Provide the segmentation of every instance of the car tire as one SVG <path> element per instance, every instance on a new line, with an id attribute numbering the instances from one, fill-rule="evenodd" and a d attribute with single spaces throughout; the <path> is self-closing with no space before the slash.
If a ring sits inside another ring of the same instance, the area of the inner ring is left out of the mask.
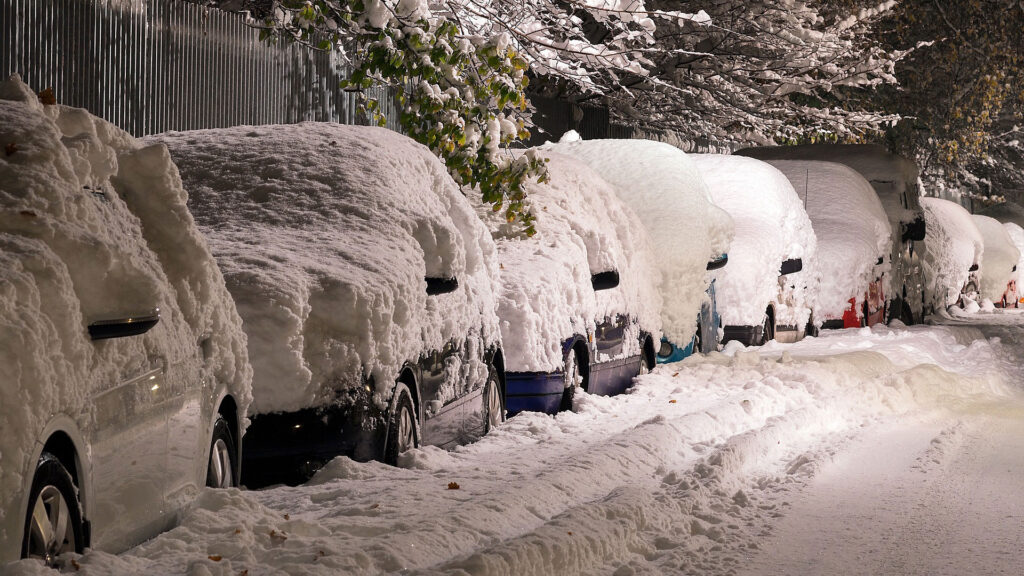
<path id="1" fill-rule="evenodd" d="M 704 352 L 704 348 L 702 330 L 702 326 L 699 321 L 697 324 L 693 342 L 693 348 L 692 352 L 695 354 Z"/>
<path id="2" fill-rule="evenodd" d="M 641 350 L 640 359 L 638 367 L 637 376 L 648 374 L 652 370 L 654 363 L 653 352 L 653 342 L 648 335 L 641 344 Z"/>
<path id="3" fill-rule="evenodd" d="M 400 383 L 396 386 L 395 393 L 396 398 L 393 409 L 388 419 L 388 427 L 384 458 L 384 463 L 397 466 L 398 458 L 402 453 L 419 446 L 418 430 L 416 424 L 416 415 L 410 392 L 405 384 Z"/>
<path id="4" fill-rule="evenodd" d="M 579 367 L 579 358 L 575 349 L 570 349 L 566 357 L 564 372 L 565 380 L 565 385 L 559 411 L 571 411 L 577 389 L 581 387 L 583 383 L 582 374 Z"/>
<path id="5" fill-rule="evenodd" d="M 775 338 L 774 322 L 771 315 L 766 314 L 764 319 L 762 333 L 762 338 L 760 344 L 764 345 Z"/>
<path id="6" fill-rule="evenodd" d="M 80 505 L 75 484 L 70 474 L 56 457 L 48 453 L 43 453 L 37 465 L 31 487 L 22 546 L 22 558 L 38 558 L 51 567 L 55 567 L 59 555 L 66 552 L 82 553 L 84 549 L 84 531 Z M 63 530 L 63 534 L 56 533 Z"/>
<path id="7" fill-rule="evenodd" d="M 506 420 L 505 402 L 500 389 L 500 385 L 496 371 L 492 368 L 489 373 L 485 388 L 484 399 L 486 409 L 485 420 L 485 435 Z"/>
<path id="8" fill-rule="evenodd" d="M 228 488 L 237 486 L 237 445 L 234 439 L 234 435 L 228 422 L 224 417 L 219 415 L 213 427 L 211 437 L 206 486 L 214 488 Z"/>

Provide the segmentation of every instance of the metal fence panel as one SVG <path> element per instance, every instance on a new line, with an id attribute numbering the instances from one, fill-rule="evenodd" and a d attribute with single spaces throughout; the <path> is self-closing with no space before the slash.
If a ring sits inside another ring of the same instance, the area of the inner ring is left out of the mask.
<path id="1" fill-rule="evenodd" d="M 52 88 L 59 103 L 84 108 L 137 136 L 167 131 L 222 127 L 234 125 L 326 121 L 363 125 L 367 121 L 358 110 L 358 95 L 340 89 L 339 84 L 347 72 L 334 53 L 314 51 L 298 45 L 273 45 L 258 41 L 258 31 L 249 26 L 242 16 L 176 0 L 0 0 L 0 71 L 5 79 L 14 72 L 36 90 Z M 398 110 L 390 91 L 377 90 L 391 129 L 398 130 Z"/>

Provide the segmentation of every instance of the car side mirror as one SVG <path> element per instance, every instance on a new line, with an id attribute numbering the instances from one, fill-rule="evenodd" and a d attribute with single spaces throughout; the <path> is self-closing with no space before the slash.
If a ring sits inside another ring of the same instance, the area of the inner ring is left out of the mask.
<path id="1" fill-rule="evenodd" d="M 876 262 L 876 265 L 882 265 L 884 262 L 884 256 L 880 256 Z"/>
<path id="2" fill-rule="evenodd" d="M 783 261 L 780 267 L 779 275 L 782 276 L 802 271 L 802 259 L 797 258 L 795 259 L 790 259 Z"/>
<path id="3" fill-rule="evenodd" d="M 708 262 L 705 270 L 711 271 L 720 269 L 724 267 L 728 262 L 728 254 L 723 254 L 717 258 Z"/>
<path id="4" fill-rule="evenodd" d="M 449 293 L 455 291 L 459 285 L 457 278 L 438 278 L 426 277 L 426 293 L 431 296 Z"/>
<path id="5" fill-rule="evenodd" d="M 973 263 L 975 264 L 972 264 L 968 271 L 970 272 L 974 272 L 978 270 L 979 269 L 979 265 L 977 263 Z"/>
<path id="6" fill-rule="evenodd" d="M 158 307 L 150 313 L 142 315 L 94 322 L 88 325 L 88 330 L 91 340 L 97 340 L 119 338 L 144 334 L 154 327 L 160 321 L 160 311 Z"/>
<path id="7" fill-rule="evenodd" d="M 911 241 L 919 241 L 924 240 L 926 233 L 926 226 L 924 218 L 919 215 L 915 220 L 909 223 L 903 223 L 903 230 L 902 239 L 904 242 Z"/>
<path id="8" fill-rule="evenodd" d="M 615 270 L 602 272 L 592 275 L 592 282 L 593 290 L 597 291 L 615 288 L 619 285 L 620 281 L 619 273 Z"/>

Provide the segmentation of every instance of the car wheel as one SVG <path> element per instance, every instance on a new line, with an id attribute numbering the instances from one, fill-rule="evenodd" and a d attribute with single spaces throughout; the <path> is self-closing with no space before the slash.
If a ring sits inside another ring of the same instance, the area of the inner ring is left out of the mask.
<path id="1" fill-rule="evenodd" d="M 638 368 L 637 376 L 648 374 L 651 370 L 654 363 L 653 354 L 648 353 L 653 350 L 653 343 L 650 337 L 646 337 L 641 345 L 641 349 L 640 360 Z"/>
<path id="2" fill-rule="evenodd" d="M 216 488 L 227 488 L 235 486 L 237 476 L 235 468 L 237 449 L 231 427 L 225 418 L 218 416 L 212 431 L 206 486 Z"/>
<path id="3" fill-rule="evenodd" d="M 21 557 L 41 559 L 48 566 L 55 567 L 59 555 L 68 552 L 82 553 L 84 549 L 82 516 L 72 477 L 56 457 L 45 452 L 39 460 L 31 487 Z"/>
<path id="4" fill-rule="evenodd" d="M 703 348 L 703 341 L 702 328 L 700 322 L 698 322 L 696 328 L 693 344 L 693 354 L 704 352 Z"/>
<path id="5" fill-rule="evenodd" d="M 497 374 L 492 370 L 489 374 L 485 391 L 486 419 L 486 434 L 505 421 L 505 407 L 501 393 Z"/>
<path id="6" fill-rule="evenodd" d="M 771 316 L 766 314 L 764 320 L 761 345 L 767 344 L 767 343 L 775 338 L 774 329 L 774 323 Z"/>
<path id="7" fill-rule="evenodd" d="M 397 398 L 394 409 L 390 415 L 385 452 L 385 463 L 397 466 L 398 456 L 405 452 L 418 446 L 418 437 L 416 425 L 416 418 L 411 396 L 407 387 L 399 382 L 395 392 Z"/>
<path id="8" fill-rule="evenodd" d="M 583 379 L 580 371 L 577 353 L 575 349 L 571 349 L 567 355 L 564 372 L 565 382 L 565 386 L 560 407 L 560 411 L 567 411 L 572 410 L 573 402 L 577 389 L 582 386 Z"/>
<path id="9" fill-rule="evenodd" d="M 905 302 L 902 307 L 900 315 L 900 319 L 905 325 L 909 326 L 915 323 L 912 311 L 908 305 Z"/>

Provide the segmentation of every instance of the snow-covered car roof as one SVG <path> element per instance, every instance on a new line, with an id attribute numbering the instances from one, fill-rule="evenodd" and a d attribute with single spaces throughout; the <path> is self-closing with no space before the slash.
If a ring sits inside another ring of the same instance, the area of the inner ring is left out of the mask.
<path id="1" fill-rule="evenodd" d="M 562 343 L 572 335 L 593 333 L 595 321 L 621 313 L 629 314 L 656 339 L 660 337 L 661 297 L 657 290 L 658 272 L 653 263 L 650 243 L 636 215 L 620 201 L 610 186 L 585 164 L 571 157 L 544 149 L 527 152 L 548 159 L 548 177 L 544 183 L 529 183 L 528 194 L 536 221 L 536 234 L 528 239 L 515 235 L 500 216 L 489 211 L 482 214 L 497 239 L 501 284 L 498 306 L 508 371 L 554 371 L 563 367 Z M 617 288 L 594 292 L 591 281 L 591 275 L 612 270 L 619 271 L 620 282 Z"/>
<path id="2" fill-rule="evenodd" d="M 869 181 L 875 189 L 893 227 L 893 234 L 901 233 L 899 223 L 910 223 L 921 214 L 918 185 L 919 168 L 913 161 L 892 153 L 881 146 L 870 144 L 805 144 L 807 145 L 758 147 L 739 150 L 735 154 L 764 160 L 789 159 L 815 160 L 835 162 L 846 165 L 857 171 Z M 904 208 L 904 191 L 907 200 Z"/>
<path id="3" fill-rule="evenodd" d="M 770 164 L 786 175 L 804 205 L 817 240 L 816 265 L 820 278 L 817 290 L 816 316 L 841 316 L 850 298 L 860 295 L 875 278 L 877 261 L 891 252 L 891 228 L 885 212 L 874 190 L 868 181 L 856 171 L 845 165 L 833 162 L 801 160 L 770 160 Z"/>
<path id="4" fill-rule="evenodd" d="M 179 165 L 192 210 L 210 242 L 244 322 L 254 366 L 254 412 L 263 413 L 313 407 L 332 401 L 337 391 L 359 384 L 363 374 L 374 377 L 376 402 L 383 406 L 403 364 L 452 341 L 494 345 L 500 343 L 493 294 L 495 271 L 493 240 L 437 157 L 409 138 L 384 129 L 321 123 L 239 127 L 158 135 Z M 427 297 L 425 277 L 456 278 L 460 287 L 451 293 Z"/>
<path id="5" fill-rule="evenodd" d="M 921 199 L 928 229 L 928 240 L 924 257 L 924 268 L 927 285 L 926 293 L 931 294 L 936 306 L 946 307 L 956 303 L 970 275 L 969 269 L 976 264 L 980 266 L 985 248 L 981 233 L 968 211 L 957 203 L 937 198 L 926 197 Z"/>
<path id="6" fill-rule="evenodd" d="M 974 214 L 973 219 L 982 237 L 984 244 L 984 250 L 982 256 L 980 285 L 981 297 L 996 303 L 1001 299 L 1009 281 L 1014 274 L 1013 268 L 1020 260 L 1021 252 L 1016 246 L 1003 225 L 997 220 L 992 217 Z"/>
<path id="7" fill-rule="evenodd" d="M 142 145 L 125 132 L 81 109 L 44 104 L 16 75 L 0 85 L 0 185 L 0 420 L 0 486 L 22 486 L 20 478 L 49 418 L 60 413 L 87 419 L 76 423 L 83 430 L 91 425 L 86 407 L 95 393 L 138 374 L 139 365 L 126 365 L 130 359 L 157 357 L 188 364 L 199 376 L 227 386 L 244 418 L 251 396 L 251 374 L 241 322 L 206 243 L 186 207 L 186 196 L 165 147 Z M 124 317 L 125 312 L 147 313 L 157 306 L 163 319 L 144 335 L 92 342 L 87 327 L 92 322 Z M 0 491 L 0 511 L 17 509 L 2 499 L 13 491 Z M 207 338 L 203 360 L 196 344 Z"/>
<path id="8" fill-rule="evenodd" d="M 570 139 L 547 147 L 580 159 L 611 184 L 618 197 L 638 215 L 652 242 L 656 266 L 661 272 L 659 287 L 663 302 L 662 313 L 664 334 L 673 342 L 688 344 L 695 332 L 695 320 L 706 297 L 705 293 L 709 280 L 706 263 L 728 252 L 733 233 L 732 219 L 727 213 L 712 203 L 706 186 L 696 166 L 685 152 L 668 144 L 646 140 L 606 140 L 574 141 Z M 685 226 L 686 234 L 680 234 L 681 226 Z"/>
<path id="9" fill-rule="evenodd" d="M 728 212 L 733 219 L 735 234 L 729 252 L 729 264 L 717 272 L 716 294 L 719 311 L 725 325 L 760 325 L 767 305 L 778 294 L 780 265 L 784 260 L 801 258 L 808 272 L 814 269 L 816 241 L 810 220 L 790 181 L 783 173 L 765 162 L 747 157 L 712 154 L 690 154 L 709 188 L 713 202 Z M 795 307 L 811 307 L 809 302 L 794 302 Z M 805 291 L 798 291 L 801 299 Z"/>

